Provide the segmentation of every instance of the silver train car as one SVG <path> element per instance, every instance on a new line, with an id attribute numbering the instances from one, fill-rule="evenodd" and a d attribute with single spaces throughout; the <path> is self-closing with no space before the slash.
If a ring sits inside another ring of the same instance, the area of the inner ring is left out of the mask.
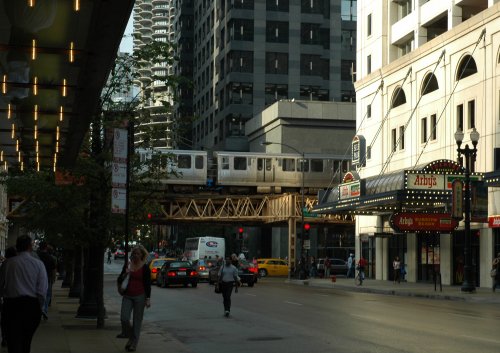
<path id="1" fill-rule="evenodd" d="M 303 185 L 305 193 L 314 194 L 319 190 L 329 187 L 340 182 L 343 176 L 350 168 L 350 161 L 344 160 L 342 156 L 336 156 L 321 154 L 304 154 L 304 162 L 301 155 L 284 153 L 232 152 L 214 151 L 211 159 L 207 151 L 185 150 L 162 150 L 159 158 L 165 157 L 161 163 L 172 176 L 161 182 L 168 186 L 169 191 L 183 193 L 194 192 L 203 190 L 218 192 L 224 194 L 278 193 L 291 192 L 299 192 Z M 135 150 L 142 162 L 152 158 L 151 150 Z"/>
<path id="2" fill-rule="evenodd" d="M 214 161 L 216 165 L 216 173 L 215 184 L 223 190 L 227 190 L 231 193 L 244 193 L 248 192 L 265 193 L 278 193 L 299 191 L 302 187 L 302 178 L 304 178 L 303 184 L 305 193 L 314 194 L 319 190 L 323 189 L 339 182 L 344 174 L 350 167 L 350 161 L 343 161 L 341 156 L 334 156 L 322 154 L 305 154 L 302 162 L 302 156 L 297 154 L 277 153 L 235 152 L 214 152 Z M 302 171 L 302 164 L 305 169 Z"/>

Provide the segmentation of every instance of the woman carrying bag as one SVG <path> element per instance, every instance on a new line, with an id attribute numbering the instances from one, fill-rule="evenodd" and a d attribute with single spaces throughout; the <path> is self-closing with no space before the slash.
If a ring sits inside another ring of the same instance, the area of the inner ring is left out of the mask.
<path id="1" fill-rule="evenodd" d="M 151 282 L 150 268 L 145 263 L 148 254 L 146 249 L 141 244 L 132 248 L 129 267 L 125 266 L 120 276 L 124 277 L 128 275 L 128 282 L 123 291 L 123 296 L 121 308 L 121 315 L 122 333 L 117 336 L 119 338 L 130 338 L 125 347 L 126 351 L 132 352 L 136 350 L 139 339 L 143 316 L 145 307 L 150 308 Z M 130 327 L 130 321 L 133 311 L 133 322 Z"/>
<path id="2" fill-rule="evenodd" d="M 238 275 L 238 270 L 232 263 L 231 258 L 227 257 L 225 261 L 225 265 L 220 268 L 218 277 L 223 298 L 224 312 L 225 317 L 229 317 L 231 305 L 231 296 L 234 284 L 238 285 L 237 286 L 241 285 L 240 279 Z"/>

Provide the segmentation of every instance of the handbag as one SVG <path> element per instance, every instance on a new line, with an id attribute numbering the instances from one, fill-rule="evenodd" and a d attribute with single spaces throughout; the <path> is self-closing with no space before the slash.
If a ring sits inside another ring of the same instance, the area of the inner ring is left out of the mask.
<path id="1" fill-rule="evenodd" d="M 117 283 L 117 289 L 119 294 L 123 296 L 127 290 L 130 277 L 129 273 L 123 273 L 118 276 Z"/>
<path id="2" fill-rule="evenodd" d="M 493 268 L 492 270 L 491 268 L 490 275 L 492 278 L 496 277 L 497 273 L 497 269 L 495 268 Z"/>

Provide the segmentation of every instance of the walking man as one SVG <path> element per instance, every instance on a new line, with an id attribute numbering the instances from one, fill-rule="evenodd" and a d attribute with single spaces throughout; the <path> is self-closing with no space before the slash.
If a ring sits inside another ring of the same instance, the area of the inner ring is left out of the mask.
<path id="1" fill-rule="evenodd" d="M 0 277 L 0 293 L 4 299 L 4 312 L 6 324 L 7 344 L 9 353 L 29 353 L 33 336 L 41 321 L 42 306 L 45 302 L 48 286 L 47 276 L 44 264 L 39 260 L 32 256 L 32 240 L 28 235 L 24 235 L 17 238 L 16 245 L 18 255 L 11 258 L 5 264 L 5 269 Z"/>

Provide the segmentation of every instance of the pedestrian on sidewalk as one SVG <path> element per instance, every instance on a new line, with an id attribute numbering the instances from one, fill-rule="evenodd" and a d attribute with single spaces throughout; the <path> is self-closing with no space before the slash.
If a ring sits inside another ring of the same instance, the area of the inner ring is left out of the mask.
<path id="1" fill-rule="evenodd" d="M 42 241 L 39 246 L 39 250 L 37 254 L 39 258 L 43 263 L 45 267 L 47 275 L 48 283 L 48 287 L 46 296 L 44 304 L 42 308 L 42 316 L 46 321 L 48 318 L 48 308 L 51 302 L 52 296 L 52 286 L 55 281 L 56 277 L 56 271 L 57 265 L 56 258 L 50 254 L 50 248 L 48 244 L 44 241 Z"/>
<path id="2" fill-rule="evenodd" d="M 396 256 L 393 262 L 393 275 L 394 273 L 393 283 L 397 283 L 396 282 L 399 284 L 401 280 L 400 278 L 401 270 L 401 264 L 400 260 L 398 256 Z"/>
<path id="3" fill-rule="evenodd" d="M 7 344 L 9 353 L 29 353 L 33 336 L 39 326 L 41 319 L 42 307 L 45 301 L 48 285 L 47 275 L 44 264 L 38 259 L 33 256 L 32 238 L 27 235 L 22 235 L 16 239 L 16 248 L 18 255 L 11 258 L 4 264 L 5 268 L 0 274 L 0 294 L 4 299 L 4 309 L 2 314 L 5 315 L 6 332 Z"/>
<path id="4" fill-rule="evenodd" d="M 136 350 L 139 340 L 142 323 L 143 319 L 144 309 L 150 307 L 151 283 L 151 276 L 149 267 L 145 263 L 148 253 L 146 249 L 141 245 L 137 245 L 132 249 L 130 257 L 130 262 L 128 266 L 125 264 L 121 274 L 129 273 L 128 285 L 122 298 L 121 313 L 121 317 L 122 333 L 117 336 L 119 338 L 129 338 L 125 347 L 126 351 L 132 352 Z M 133 311 L 132 327 L 129 325 Z"/>
<path id="5" fill-rule="evenodd" d="M 355 267 L 356 263 L 355 260 L 353 252 L 352 254 L 351 252 L 347 260 L 347 278 L 354 278 L 355 276 Z"/>
<path id="6" fill-rule="evenodd" d="M 495 292 L 496 288 L 499 287 L 500 287 L 500 251 L 497 255 L 497 257 L 493 260 L 492 265 L 492 270 L 495 269 L 496 271 L 495 275 L 496 276 L 492 277 L 493 283 L 493 292 Z"/>
<path id="7" fill-rule="evenodd" d="M 1 298 L 1 316 L 0 320 L 1 332 L 2 339 L 1 342 L 1 346 L 3 347 L 7 346 L 7 342 L 6 337 L 7 337 L 6 330 L 6 325 L 7 325 L 4 313 L 3 314 L 4 307 L 3 298 Z M 4 277 L 6 273 L 1 273 L 5 271 L 5 265 L 9 258 L 11 258 L 17 255 L 17 251 L 15 247 L 10 247 L 5 250 L 5 258 L 3 259 L 1 267 L 0 266 L 0 277 Z"/>
<path id="8" fill-rule="evenodd" d="M 241 285 L 240 278 L 238 275 L 238 270 L 232 263 L 232 259 L 228 257 L 225 262 L 225 265 L 220 268 L 218 276 L 219 282 L 221 286 L 221 290 L 223 298 L 224 312 L 225 317 L 229 317 L 231 306 L 231 296 L 234 285 L 239 286 Z"/>

